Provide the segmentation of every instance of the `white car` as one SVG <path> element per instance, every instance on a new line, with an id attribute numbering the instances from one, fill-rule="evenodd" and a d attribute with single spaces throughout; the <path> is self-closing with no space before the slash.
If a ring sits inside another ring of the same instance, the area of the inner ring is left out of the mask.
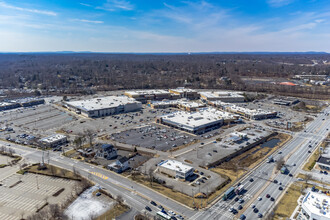
<path id="1" fill-rule="evenodd" d="M 258 197 L 258 201 L 261 201 L 262 199 L 262 197 Z"/>
<path id="2" fill-rule="evenodd" d="M 255 204 L 251 204 L 250 208 L 251 207 L 253 209 L 256 207 Z"/>
<path id="3" fill-rule="evenodd" d="M 169 210 L 168 213 L 172 216 L 176 214 L 172 211 L 170 210 Z"/>

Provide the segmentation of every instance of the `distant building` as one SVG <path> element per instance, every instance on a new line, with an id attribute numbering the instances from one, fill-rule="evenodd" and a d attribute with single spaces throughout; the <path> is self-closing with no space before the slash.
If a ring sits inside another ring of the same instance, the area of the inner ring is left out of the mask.
<path id="1" fill-rule="evenodd" d="M 198 92 L 196 90 L 184 88 L 185 87 L 178 87 L 180 88 L 173 89 L 169 89 L 169 92 L 175 94 L 179 95 L 181 99 L 182 98 L 193 99 L 198 99 L 200 96 Z"/>
<path id="2" fill-rule="evenodd" d="M 296 75 L 292 78 L 298 79 L 302 79 L 315 80 L 320 80 L 325 79 L 329 76 L 325 75 Z"/>
<path id="3" fill-rule="evenodd" d="M 219 111 L 213 108 L 203 108 L 205 109 L 200 109 L 196 112 L 188 112 L 180 111 L 172 113 L 157 117 L 156 122 L 182 130 L 195 134 L 202 134 L 209 131 L 219 128 L 223 125 L 225 121 L 236 120 L 238 117 L 230 113 Z"/>
<path id="4" fill-rule="evenodd" d="M 219 91 L 215 92 L 200 92 L 201 99 L 208 101 L 214 101 L 219 100 L 225 102 L 233 103 L 238 102 L 244 102 L 245 100 L 244 96 L 237 92 Z"/>
<path id="5" fill-rule="evenodd" d="M 50 136 L 40 139 L 39 142 L 40 142 L 46 146 L 48 147 L 52 147 L 53 148 L 64 144 L 67 143 L 67 137 L 64 135 L 60 134 L 57 134 Z"/>
<path id="6" fill-rule="evenodd" d="M 177 178 L 185 179 L 194 173 L 194 168 L 190 166 L 184 164 L 178 161 L 172 160 L 166 160 L 158 164 L 158 171 L 162 173 L 164 173 L 170 176 Z"/>
<path id="7" fill-rule="evenodd" d="M 36 98 L 21 98 L 23 99 L 9 100 L 5 102 L 0 102 L 0 111 L 1 111 L 18 108 L 21 107 L 28 107 L 43 104 L 45 103 L 45 101 L 44 99 Z"/>
<path id="8" fill-rule="evenodd" d="M 2 102 L 0 102 L 0 111 L 8 110 L 18 108 L 22 106 L 18 103 Z"/>
<path id="9" fill-rule="evenodd" d="M 177 100 L 172 100 L 154 101 L 148 101 L 148 106 L 149 106 L 155 109 L 163 109 L 172 107 L 173 108 L 179 108 L 186 111 L 195 111 L 199 108 L 205 107 L 206 106 L 204 103 L 187 101 L 186 99 L 179 99 Z"/>
<path id="10" fill-rule="evenodd" d="M 84 149 L 78 149 L 77 151 L 80 155 L 84 157 L 91 158 L 95 156 L 95 151 L 92 150 L 94 149 L 88 148 Z"/>
<path id="11" fill-rule="evenodd" d="M 279 105 L 283 105 L 288 106 L 296 104 L 299 102 L 299 99 L 293 98 L 282 98 L 280 99 L 275 99 L 273 100 L 273 104 Z"/>
<path id="12" fill-rule="evenodd" d="M 22 107 L 27 107 L 43 104 L 45 103 L 45 100 L 44 99 L 32 98 L 24 98 L 26 99 L 21 99 L 17 100 L 18 104 L 19 102 Z"/>
<path id="13" fill-rule="evenodd" d="M 247 134 L 240 132 L 234 132 L 230 134 L 230 136 L 229 140 L 233 142 L 237 143 L 247 138 Z"/>
<path id="14" fill-rule="evenodd" d="M 277 112 L 275 111 L 269 111 L 261 109 L 250 109 L 234 105 L 227 105 L 225 109 L 230 112 L 237 114 L 247 119 L 255 120 L 259 120 L 277 117 Z"/>
<path id="15" fill-rule="evenodd" d="M 330 171 L 330 158 L 322 156 L 320 156 L 316 162 L 316 167 L 317 167 L 322 170 Z"/>
<path id="16" fill-rule="evenodd" d="M 115 158 L 117 155 L 117 149 L 115 149 L 113 145 L 109 144 L 102 144 L 100 147 L 99 146 L 95 155 L 96 157 L 108 159 L 109 160 Z"/>
<path id="17" fill-rule="evenodd" d="M 87 100 L 73 101 L 66 102 L 67 107 L 72 110 L 79 114 L 81 114 L 87 117 L 95 118 L 100 117 L 129 112 L 141 110 L 142 106 L 141 102 L 139 102 L 133 99 L 129 98 L 125 96 L 106 96 L 108 97 L 103 97 L 91 99 Z"/>
<path id="18" fill-rule="evenodd" d="M 135 91 L 125 91 L 124 95 L 126 95 L 127 96 L 143 103 L 147 103 L 148 100 L 157 100 L 172 99 L 176 99 L 181 97 L 178 95 L 172 94 L 168 91 L 164 90 L 137 90 Z"/>
<path id="19" fill-rule="evenodd" d="M 114 171 L 118 173 L 121 173 L 128 169 L 129 169 L 130 165 L 129 167 L 129 159 L 127 157 L 123 157 L 119 159 L 118 159 L 114 162 L 113 163 L 108 165 L 108 167 L 109 169 Z"/>
<path id="20" fill-rule="evenodd" d="M 301 205 L 301 209 L 297 217 L 297 220 L 330 220 L 330 198 L 328 195 L 310 191 L 306 195 L 303 199 Z"/>

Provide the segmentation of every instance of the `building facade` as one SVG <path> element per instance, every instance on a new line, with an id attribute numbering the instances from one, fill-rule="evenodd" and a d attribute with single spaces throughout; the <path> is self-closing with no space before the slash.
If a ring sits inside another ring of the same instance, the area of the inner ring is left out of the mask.
<path id="1" fill-rule="evenodd" d="M 61 134 L 57 134 L 50 136 L 40 139 L 39 142 L 40 142 L 46 146 L 49 147 L 53 148 L 64 144 L 68 142 L 66 136 Z"/>
<path id="2" fill-rule="evenodd" d="M 158 164 L 158 171 L 160 172 L 168 175 L 175 178 L 186 179 L 194 173 L 194 168 L 190 166 L 184 164 L 178 161 L 172 160 L 166 160 Z"/>

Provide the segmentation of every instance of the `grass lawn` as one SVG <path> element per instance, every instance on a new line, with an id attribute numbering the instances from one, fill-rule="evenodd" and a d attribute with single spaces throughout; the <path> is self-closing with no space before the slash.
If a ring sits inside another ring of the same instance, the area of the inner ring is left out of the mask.
<path id="1" fill-rule="evenodd" d="M 38 174 L 46 175 L 50 176 L 54 176 L 62 178 L 66 178 L 75 180 L 79 180 L 79 177 L 72 172 L 58 167 L 47 164 L 46 165 L 47 169 L 38 169 L 39 165 L 40 164 L 36 164 L 23 169 L 25 171 Z"/>
<path id="2" fill-rule="evenodd" d="M 317 148 L 317 149 L 312 155 L 306 163 L 304 164 L 303 169 L 303 170 L 307 171 L 311 171 L 313 168 L 319 156 L 319 148 Z"/>
<path id="3" fill-rule="evenodd" d="M 247 172 L 247 171 L 242 168 L 245 168 L 252 169 L 258 164 L 279 148 L 289 140 L 292 139 L 290 135 L 280 133 L 276 136 L 272 137 L 273 138 L 278 138 L 282 141 L 276 146 L 277 147 L 271 148 L 266 147 L 262 148 L 259 146 L 253 148 L 234 158 L 227 162 L 225 162 L 215 168 L 212 168 L 211 170 L 221 175 L 223 175 L 229 177 L 232 182 L 239 178 Z M 253 152 L 258 149 L 259 149 L 259 151 L 255 153 L 250 153 Z M 243 161 L 242 158 L 246 158 Z"/>
<path id="4" fill-rule="evenodd" d="M 273 220 L 277 220 L 289 218 L 298 204 L 297 201 L 301 194 L 301 184 L 292 184 L 286 192 L 287 192 L 282 198 L 276 207 L 275 211 L 275 215 L 273 219 Z"/>
<path id="5" fill-rule="evenodd" d="M 301 194 L 302 189 L 311 188 L 314 186 L 311 184 L 307 184 L 304 182 L 297 182 L 292 184 L 291 185 L 286 191 L 288 193 L 285 193 L 278 204 L 275 208 L 274 212 L 275 214 L 273 219 L 276 220 L 285 219 L 290 217 L 298 204 L 297 201 L 299 197 Z M 320 190 L 327 191 L 327 189 L 319 187 L 315 187 Z"/>
<path id="6" fill-rule="evenodd" d="M 317 148 L 316 152 L 315 150 L 314 152 L 307 162 L 305 164 L 303 167 L 303 170 L 307 171 L 311 171 L 313 168 L 320 154 L 319 155 L 319 150 L 320 148 L 321 146 L 324 150 L 327 146 L 327 142 L 323 142 L 321 143 L 320 147 Z M 328 137 L 329 139 L 329 136 Z"/>
<path id="7" fill-rule="evenodd" d="M 113 208 L 109 210 L 100 216 L 95 219 L 98 220 L 103 220 L 114 219 L 118 216 L 119 216 L 124 213 L 128 211 L 129 209 L 129 207 L 123 204 L 116 204 Z"/>
<path id="8" fill-rule="evenodd" d="M 224 192 L 227 188 L 228 187 L 224 187 L 228 182 L 222 186 L 219 186 L 217 191 L 213 192 L 215 193 L 210 194 L 208 199 L 201 199 L 195 198 L 193 199 L 192 197 L 178 191 L 173 190 L 167 187 L 157 183 L 153 182 L 151 186 L 149 179 L 148 181 L 148 177 L 145 177 L 141 175 L 137 175 L 133 176 L 130 176 L 129 178 L 152 189 L 176 201 L 192 208 L 198 207 L 196 208 L 205 207 L 209 203 L 215 199 Z"/>

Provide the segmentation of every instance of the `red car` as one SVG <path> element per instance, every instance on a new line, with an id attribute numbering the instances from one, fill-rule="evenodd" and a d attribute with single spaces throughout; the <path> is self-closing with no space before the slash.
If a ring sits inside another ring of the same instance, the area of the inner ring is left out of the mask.
<path id="1" fill-rule="evenodd" d="M 267 193 L 266 198 L 270 198 L 270 195 L 268 194 Z"/>

